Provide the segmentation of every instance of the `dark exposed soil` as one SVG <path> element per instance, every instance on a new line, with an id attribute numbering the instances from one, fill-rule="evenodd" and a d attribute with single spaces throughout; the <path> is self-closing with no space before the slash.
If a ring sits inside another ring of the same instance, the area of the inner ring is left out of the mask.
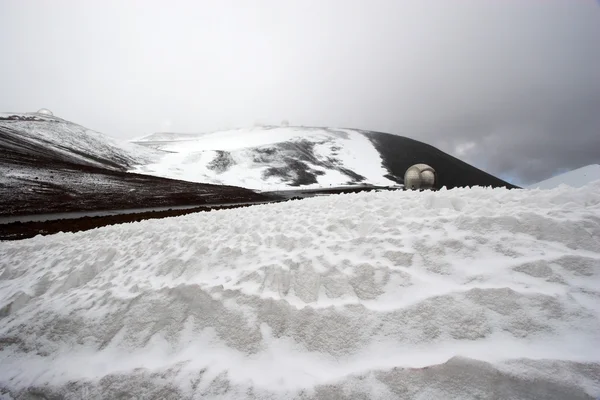
<path id="1" fill-rule="evenodd" d="M 21 178 L 14 181 L 12 187 L 0 184 L 0 216 L 58 212 L 106 210 L 168 206 L 266 201 L 274 198 L 247 189 L 229 186 L 207 185 L 115 171 L 96 169 L 92 167 L 69 166 L 59 170 L 54 165 L 39 173 L 47 174 L 52 172 L 54 179 Z"/>
<path id="2" fill-rule="evenodd" d="M 266 201 L 276 198 L 238 187 L 203 184 L 168 179 L 144 175 L 128 173 L 78 165 L 66 165 L 59 169 L 55 163 L 39 171 L 40 179 L 35 176 L 13 180 L 12 185 L 0 184 L 0 216 L 60 212 L 105 210 L 186 205 L 232 203 Z M 53 174 L 48 178 L 46 174 Z"/>

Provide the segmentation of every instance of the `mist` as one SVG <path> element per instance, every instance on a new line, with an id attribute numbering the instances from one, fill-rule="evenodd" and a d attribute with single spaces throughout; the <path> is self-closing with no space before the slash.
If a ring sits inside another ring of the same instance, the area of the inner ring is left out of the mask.
<path id="1" fill-rule="evenodd" d="M 1 61 L 0 66 L 0 111 L 33 111 L 46 106 L 56 115 L 117 138 L 130 139 L 161 131 L 201 132 L 288 121 L 293 125 L 357 128 L 393 133 L 424 141 L 515 184 L 528 184 L 563 171 L 600 162 L 600 4 L 593 0 L 457 0 L 405 0 L 253 1 L 81 1 L 3 0 L 0 4 Z"/>

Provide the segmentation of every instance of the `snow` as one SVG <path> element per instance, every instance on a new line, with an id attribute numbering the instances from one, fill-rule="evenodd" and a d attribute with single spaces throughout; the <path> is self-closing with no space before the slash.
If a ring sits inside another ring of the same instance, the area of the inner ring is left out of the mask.
<path id="1" fill-rule="evenodd" d="M 594 164 L 595 165 L 590 165 L 570 171 L 548 179 L 529 186 L 530 189 L 552 189 L 562 185 L 573 187 L 580 187 L 588 184 L 592 182 L 600 180 L 600 165 Z"/>
<path id="2" fill-rule="evenodd" d="M 289 183 L 277 177 L 265 177 L 264 173 L 271 166 L 285 166 L 284 159 L 276 159 L 266 163 L 261 158 L 260 150 L 271 149 L 278 144 L 299 145 L 287 152 L 294 151 L 292 158 L 315 158 L 316 162 L 305 161 L 311 168 L 321 172 L 317 183 L 303 185 L 304 189 L 344 185 L 350 180 L 349 176 L 341 172 L 340 169 L 350 170 L 366 178 L 364 182 L 376 185 L 395 185 L 396 183 L 386 178 L 388 171 L 383 167 L 381 156 L 369 139 L 358 131 L 346 129 L 287 127 L 257 127 L 249 129 L 241 129 L 201 134 L 156 133 L 135 142 L 167 153 L 155 163 L 137 166 L 133 172 L 195 182 L 223 184 L 262 190 L 276 190 L 288 187 Z M 225 151 L 232 163 L 224 170 L 217 170 L 211 165 Z M 310 143 L 315 147 L 311 150 L 304 149 L 303 143 Z"/>
<path id="3" fill-rule="evenodd" d="M 349 136 L 337 142 L 342 142 L 336 154 L 345 168 L 356 172 L 363 176 L 370 182 L 377 185 L 393 185 L 397 183 L 381 177 L 389 173 L 382 165 L 381 156 L 367 137 L 354 130 L 340 130 Z M 323 158 L 330 157 L 331 144 L 320 144 L 316 146 L 315 152 Z M 335 185 L 345 181 L 340 179 L 336 179 L 323 184 Z"/>
<path id="4" fill-rule="evenodd" d="M 373 192 L 323 197 L 106 227 L 85 232 L 53 235 L 14 242 L 0 242 L 0 391 L 15 397 L 29 391 L 49 397 L 88 398 L 314 398 L 461 398 L 505 398 L 584 399 L 600 394 L 600 182 L 583 187 L 540 191 L 479 188 L 432 192 Z"/>

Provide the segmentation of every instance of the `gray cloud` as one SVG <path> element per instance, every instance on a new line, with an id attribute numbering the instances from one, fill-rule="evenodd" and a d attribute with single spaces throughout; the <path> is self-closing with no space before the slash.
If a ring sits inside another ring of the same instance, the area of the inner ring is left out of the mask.
<path id="1" fill-rule="evenodd" d="M 557 172 L 600 162 L 600 6 L 595 0 L 463 0 L 457 3 L 443 0 L 402 1 L 398 0 L 182 1 L 81 1 L 5 0 L 0 3 L 0 89 L 0 111 L 28 111 L 47 106 L 60 116 L 116 137 L 129 138 L 164 130 L 197 132 L 289 120 L 292 124 L 351 127 L 391 132 L 423 140 L 488 171 L 521 184 L 546 178 Z"/>

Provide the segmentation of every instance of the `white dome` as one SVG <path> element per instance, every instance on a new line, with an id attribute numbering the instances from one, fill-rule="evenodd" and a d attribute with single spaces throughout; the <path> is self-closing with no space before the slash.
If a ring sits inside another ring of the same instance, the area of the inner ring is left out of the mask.
<path id="1" fill-rule="evenodd" d="M 407 169 L 404 179 L 404 187 L 407 189 L 417 190 L 420 189 L 430 189 L 434 188 L 436 179 L 435 170 L 428 165 L 424 164 L 416 164 Z"/>
<path id="2" fill-rule="evenodd" d="M 38 114 L 49 115 L 49 116 L 53 116 L 53 113 L 49 110 L 45 108 L 41 108 L 41 109 L 37 111 Z"/>

